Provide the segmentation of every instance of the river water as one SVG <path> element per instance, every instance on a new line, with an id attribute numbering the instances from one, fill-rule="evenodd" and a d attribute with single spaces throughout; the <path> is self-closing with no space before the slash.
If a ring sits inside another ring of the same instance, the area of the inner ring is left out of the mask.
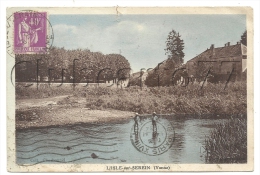
<path id="1" fill-rule="evenodd" d="M 131 128 L 133 127 L 135 121 L 128 119 L 130 120 L 103 124 L 85 124 L 65 126 L 17 130 L 16 135 L 16 161 L 18 165 L 27 164 L 34 165 L 34 164 L 59 163 L 136 163 L 205 163 L 205 152 L 203 148 L 206 136 L 210 134 L 210 130 L 214 128 L 214 123 L 224 122 L 224 119 L 168 119 L 172 125 L 175 133 L 175 138 L 172 145 L 168 151 L 160 155 L 152 156 L 139 152 L 132 144 L 130 137 Z"/>

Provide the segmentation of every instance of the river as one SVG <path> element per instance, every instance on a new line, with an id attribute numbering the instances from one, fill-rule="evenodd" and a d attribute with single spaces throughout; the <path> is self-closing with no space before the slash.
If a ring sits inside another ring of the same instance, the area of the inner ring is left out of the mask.
<path id="1" fill-rule="evenodd" d="M 20 165 L 28 165 L 54 163 L 130 163 L 181 163 L 186 164 L 193 163 L 206 163 L 205 158 L 205 152 L 203 147 L 206 137 L 214 127 L 214 123 L 224 122 L 226 119 L 175 119 L 173 118 L 169 120 L 175 132 L 175 138 L 169 150 L 161 155 L 152 156 L 139 152 L 132 144 L 130 137 L 131 128 L 133 127 L 134 121 L 129 119 L 129 120 L 104 124 L 85 124 L 65 126 L 61 126 L 29 129 L 17 130 L 16 133 L 16 162 Z"/>

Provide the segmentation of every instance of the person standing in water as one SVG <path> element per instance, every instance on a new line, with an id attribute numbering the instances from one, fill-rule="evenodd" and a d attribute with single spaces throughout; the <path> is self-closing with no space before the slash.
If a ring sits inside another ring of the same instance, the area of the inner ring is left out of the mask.
<path id="1" fill-rule="evenodd" d="M 138 134 L 138 128 L 139 130 L 138 126 L 138 122 L 140 121 L 139 115 L 140 114 L 136 113 L 134 119 L 135 123 L 134 126 L 134 130 L 135 134 Z"/>
<path id="2" fill-rule="evenodd" d="M 157 135 L 157 126 L 156 122 L 158 118 L 155 112 L 153 112 L 152 119 L 153 133 L 153 137 L 154 139 Z"/>

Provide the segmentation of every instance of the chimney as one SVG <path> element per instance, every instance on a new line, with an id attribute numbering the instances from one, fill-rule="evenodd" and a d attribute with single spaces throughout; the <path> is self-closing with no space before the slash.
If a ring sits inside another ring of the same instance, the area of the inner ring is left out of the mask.
<path id="1" fill-rule="evenodd" d="M 228 46 L 230 46 L 230 42 L 227 42 L 225 45 L 225 47 Z"/>
<path id="2" fill-rule="evenodd" d="M 241 42 L 237 42 L 237 45 L 241 44 L 239 43 Z"/>
<path id="3" fill-rule="evenodd" d="M 210 47 L 211 56 L 209 57 L 214 57 L 215 53 L 215 50 L 214 45 L 213 43 Z"/>

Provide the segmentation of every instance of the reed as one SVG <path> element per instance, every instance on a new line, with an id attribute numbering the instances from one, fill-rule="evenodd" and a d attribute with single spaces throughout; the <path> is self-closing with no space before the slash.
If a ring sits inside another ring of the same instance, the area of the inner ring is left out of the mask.
<path id="1" fill-rule="evenodd" d="M 247 119 L 243 117 L 235 117 L 237 118 L 233 118 L 229 119 L 229 121 L 217 124 L 215 124 L 214 130 L 212 130 L 208 138 L 205 139 L 205 147 L 206 153 L 205 157 L 207 162 L 210 163 L 246 163 L 247 161 Z"/>

